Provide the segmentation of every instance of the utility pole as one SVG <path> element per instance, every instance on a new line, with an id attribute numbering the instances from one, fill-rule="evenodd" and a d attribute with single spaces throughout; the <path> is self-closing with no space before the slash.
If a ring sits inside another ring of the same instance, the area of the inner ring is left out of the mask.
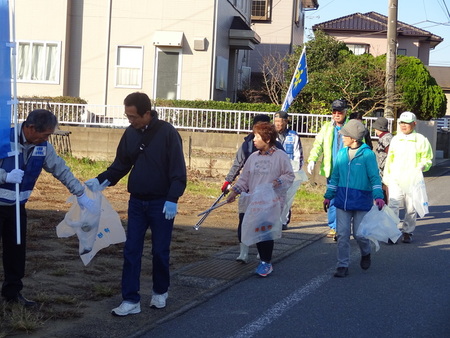
<path id="1" fill-rule="evenodd" d="M 387 118 L 395 118 L 394 109 L 395 86 L 396 68 L 397 40 L 397 24 L 398 4 L 398 0 L 388 0 L 388 13 L 387 36 L 387 43 L 386 66 L 386 77 L 385 86 L 386 92 L 385 109 L 384 116 Z"/>

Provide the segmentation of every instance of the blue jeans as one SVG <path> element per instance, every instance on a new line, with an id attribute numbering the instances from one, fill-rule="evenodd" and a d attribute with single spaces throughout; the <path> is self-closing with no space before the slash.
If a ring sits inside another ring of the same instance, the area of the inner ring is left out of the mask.
<path id="1" fill-rule="evenodd" d="M 174 219 L 170 220 L 166 220 L 163 212 L 162 212 L 165 200 L 154 200 L 146 201 L 131 197 L 129 201 L 127 236 L 124 249 L 124 259 L 122 277 L 122 296 L 124 301 L 135 303 L 140 302 L 140 282 L 141 264 L 146 231 L 150 226 L 152 244 L 153 292 L 159 294 L 167 293 L 170 283 L 169 263 L 170 253 L 170 248 Z"/>
<path id="2" fill-rule="evenodd" d="M 327 213 L 328 222 L 328 226 L 332 229 L 336 230 L 336 208 L 334 205 L 335 199 L 331 199 L 330 202 Z M 329 184 L 330 180 L 331 179 L 327 178 L 327 184 Z"/>
<path id="3" fill-rule="evenodd" d="M 362 256 L 364 256 L 371 253 L 370 241 L 363 237 L 356 236 L 358 228 L 363 218 L 367 213 L 369 211 L 346 211 L 337 207 L 336 211 L 337 221 L 337 234 L 338 248 L 337 261 L 338 259 L 337 267 L 348 267 L 350 258 L 350 235 L 353 234 L 353 236 L 356 240 L 359 246 Z"/>
<path id="4" fill-rule="evenodd" d="M 327 212 L 328 224 L 328 225 L 330 228 L 335 230 L 336 228 L 336 208 L 334 205 L 335 199 L 331 199 L 333 200 L 330 200 L 330 204 Z"/>

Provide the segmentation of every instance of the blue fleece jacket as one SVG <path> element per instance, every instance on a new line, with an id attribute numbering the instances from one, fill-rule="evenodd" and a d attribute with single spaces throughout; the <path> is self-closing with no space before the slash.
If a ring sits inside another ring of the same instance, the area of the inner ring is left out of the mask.
<path id="1" fill-rule="evenodd" d="M 338 208 L 345 210 L 357 210 L 366 211 L 370 210 L 373 205 L 373 200 L 379 198 L 383 198 L 382 186 L 375 154 L 366 144 L 362 144 L 356 153 L 353 159 L 349 161 L 348 147 L 343 148 L 338 152 L 336 160 L 324 198 L 331 199 L 335 198 L 334 205 Z"/>

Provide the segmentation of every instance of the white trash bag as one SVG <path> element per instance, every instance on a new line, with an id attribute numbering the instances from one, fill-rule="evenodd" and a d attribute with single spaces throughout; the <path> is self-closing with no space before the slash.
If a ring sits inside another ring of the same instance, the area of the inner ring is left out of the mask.
<path id="1" fill-rule="evenodd" d="M 420 218 L 422 218 L 429 213 L 428 204 L 428 200 L 425 183 L 422 171 L 417 171 L 416 175 L 414 175 L 414 179 L 410 189 L 407 193 L 411 199 L 413 203 L 414 208 Z"/>
<path id="2" fill-rule="evenodd" d="M 124 242 L 126 238 L 125 232 L 121 223 L 119 216 L 101 192 L 92 192 L 89 188 L 84 191 L 97 205 L 98 214 L 92 214 L 86 209 L 81 209 L 77 201 L 76 197 L 72 195 L 66 202 L 72 203 L 72 205 L 62 221 L 56 226 L 57 237 L 62 238 L 72 236 L 76 234 L 79 240 L 79 253 L 84 265 L 88 264 L 99 250 L 113 244 Z"/>
<path id="3" fill-rule="evenodd" d="M 282 219 L 282 224 L 286 224 L 287 222 L 288 215 L 294 200 L 296 192 L 300 187 L 302 183 L 308 181 L 308 177 L 307 176 L 303 170 L 299 170 L 294 173 L 295 174 L 295 178 L 292 184 L 289 188 L 286 193 L 286 197 L 285 201 L 281 215 Z"/>
<path id="4" fill-rule="evenodd" d="M 363 218 L 358 228 L 357 235 L 367 238 L 374 243 L 376 251 L 378 251 L 380 247 L 378 241 L 388 243 L 389 238 L 394 243 L 401 237 L 401 232 L 397 226 L 400 220 L 395 214 L 392 209 L 385 205 L 382 210 L 378 210 L 378 206 L 374 205 L 368 213 Z"/>
<path id="5" fill-rule="evenodd" d="M 281 238 L 281 213 L 280 198 L 275 192 L 271 183 L 258 185 L 254 192 L 250 194 L 250 199 L 245 214 L 242 225 L 242 242 L 248 246 L 263 241 Z"/>

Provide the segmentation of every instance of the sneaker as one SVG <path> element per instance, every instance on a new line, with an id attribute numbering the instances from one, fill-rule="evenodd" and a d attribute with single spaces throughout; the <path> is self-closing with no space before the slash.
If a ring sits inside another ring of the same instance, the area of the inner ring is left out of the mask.
<path id="1" fill-rule="evenodd" d="M 288 224 L 282 224 L 282 230 L 288 230 Z"/>
<path id="2" fill-rule="evenodd" d="M 363 270 L 367 270 L 370 267 L 371 263 L 371 255 L 369 254 L 361 257 L 360 265 Z"/>
<path id="3" fill-rule="evenodd" d="M 402 242 L 405 243 L 411 243 L 412 241 L 412 234 L 408 233 L 403 233 L 403 234 Z"/>
<path id="4" fill-rule="evenodd" d="M 273 268 L 271 263 L 267 263 L 263 261 L 261 261 L 256 270 L 256 273 L 261 276 L 265 277 L 270 274 L 273 270 Z"/>
<path id="5" fill-rule="evenodd" d="M 330 230 L 326 236 L 328 238 L 334 238 L 336 235 L 336 230 L 334 229 L 330 229 Z"/>
<path id="6" fill-rule="evenodd" d="M 15 297 L 11 298 L 5 298 L 6 302 L 13 304 L 13 303 L 18 304 L 22 306 L 27 308 L 36 307 L 38 304 L 34 301 L 30 300 L 26 298 L 19 292 Z"/>
<path id="7" fill-rule="evenodd" d="M 334 277 L 345 277 L 349 274 L 348 269 L 347 267 L 338 267 L 335 273 L 334 272 Z"/>
<path id="8" fill-rule="evenodd" d="M 126 316 L 130 314 L 136 314 L 141 312 L 140 306 L 140 302 L 136 303 L 132 303 L 125 301 L 123 301 L 120 305 L 120 306 L 113 309 L 112 308 L 111 314 L 115 316 L 119 316 L 121 317 Z"/>
<path id="9" fill-rule="evenodd" d="M 158 294 L 154 293 L 151 299 L 150 306 L 150 307 L 160 309 L 166 307 L 166 300 L 168 297 L 168 292 L 162 294 Z"/>

